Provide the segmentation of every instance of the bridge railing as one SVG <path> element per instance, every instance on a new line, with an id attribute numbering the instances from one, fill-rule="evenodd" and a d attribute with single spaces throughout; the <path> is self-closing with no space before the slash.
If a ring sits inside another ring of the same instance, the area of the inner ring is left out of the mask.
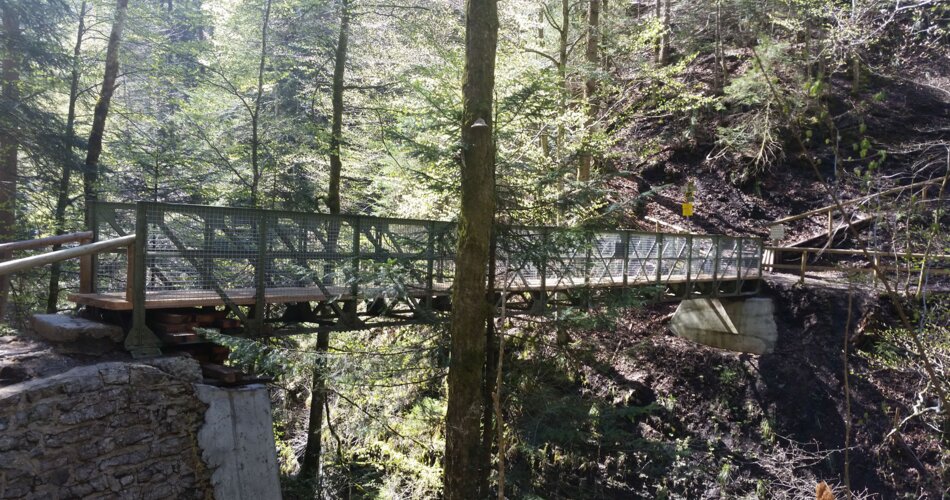
<path id="1" fill-rule="evenodd" d="M 548 291 L 585 287 L 600 288 L 654 285 L 665 288 L 665 293 L 673 293 L 672 298 L 686 298 L 698 284 L 707 284 L 704 293 L 708 295 L 737 295 L 743 293 L 741 282 L 758 280 L 761 276 L 762 241 L 757 238 L 627 231 L 611 231 L 605 232 L 546 227 L 501 227 L 496 266 L 496 287 L 513 290 Z M 716 285 L 729 282 L 731 287 L 721 288 Z"/>
<path id="2" fill-rule="evenodd" d="M 96 240 L 137 234 L 136 249 L 97 256 L 94 262 L 94 293 L 126 293 L 129 300 L 149 300 L 149 307 L 178 307 L 184 304 L 219 304 L 263 307 L 267 302 L 328 301 L 387 296 L 431 297 L 449 292 L 455 269 L 456 225 L 450 222 L 141 202 L 136 204 L 96 203 L 90 215 Z M 496 288 L 532 292 L 555 292 L 559 290 L 654 285 L 688 296 L 698 285 L 709 284 L 704 294 L 725 295 L 742 293 L 741 286 L 718 288 L 721 282 L 739 283 L 761 277 L 762 241 L 756 238 L 620 231 L 596 231 L 549 227 L 499 226 L 496 259 Z"/>

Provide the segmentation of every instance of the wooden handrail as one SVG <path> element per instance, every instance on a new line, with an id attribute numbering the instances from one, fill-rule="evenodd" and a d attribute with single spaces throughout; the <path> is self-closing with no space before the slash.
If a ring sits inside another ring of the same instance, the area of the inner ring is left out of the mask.
<path id="1" fill-rule="evenodd" d="M 0 276 L 68 259 L 81 257 L 121 247 L 127 247 L 135 241 L 135 234 L 122 237 L 106 240 L 70 248 L 0 263 Z"/>
<path id="2" fill-rule="evenodd" d="M 783 247 L 765 246 L 764 250 L 770 250 L 774 252 L 792 252 L 822 254 L 853 255 L 865 255 L 861 250 L 838 249 L 830 248 L 826 249 L 805 247 Z M 950 255 L 946 254 L 929 254 L 898 252 L 889 252 L 868 250 L 867 254 L 873 256 L 890 257 L 923 258 L 926 254 L 927 258 L 942 260 L 950 259 Z"/>
<path id="3" fill-rule="evenodd" d="M 850 200 L 843 200 L 840 205 L 847 206 L 869 200 L 875 197 L 889 194 L 926 185 L 934 184 L 943 181 L 943 177 L 938 178 L 911 184 L 905 186 L 901 186 Z M 818 208 L 795 215 L 789 216 L 776 220 L 768 225 L 773 225 L 780 224 L 797 220 L 824 213 L 830 213 L 837 209 L 836 205 L 830 205 L 824 207 Z"/>
<path id="4" fill-rule="evenodd" d="M 41 248 L 69 243 L 80 242 L 93 239 L 93 231 L 70 233 L 41 238 L 30 240 L 11 242 L 0 244 L 0 253 L 23 250 Z"/>

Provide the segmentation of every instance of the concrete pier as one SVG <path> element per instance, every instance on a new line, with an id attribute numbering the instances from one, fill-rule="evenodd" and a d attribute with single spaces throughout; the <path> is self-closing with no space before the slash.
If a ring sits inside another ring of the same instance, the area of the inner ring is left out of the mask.
<path id="1" fill-rule="evenodd" d="M 701 299 L 687 300 L 680 303 L 671 320 L 670 328 L 678 336 L 709 346 L 727 350 L 761 355 L 773 352 L 777 339 L 777 328 L 774 318 L 774 305 L 771 298 L 730 299 Z"/>

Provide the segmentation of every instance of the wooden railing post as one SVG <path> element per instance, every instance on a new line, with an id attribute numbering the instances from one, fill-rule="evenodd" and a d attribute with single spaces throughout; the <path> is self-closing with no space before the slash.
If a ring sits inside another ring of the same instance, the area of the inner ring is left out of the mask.
<path id="1" fill-rule="evenodd" d="M 98 264 L 98 255 L 90 255 L 80 258 L 80 293 L 96 293 L 96 288 L 95 277 L 97 273 L 96 269 Z M 92 238 L 87 240 L 80 241 L 80 244 L 86 244 L 93 241 L 97 241 L 99 234 L 97 213 L 98 209 L 97 202 L 93 201 L 86 208 L 86 219 L 89 225 L 87 230 L 92 232 Z"/>
<path id="2" fill-rule="evenodd" d="M 132 286 L 133 290 L 132 302 L 133 306 L 133 322 L 132 327 L 125 340 L 125 347 L 136 358 L 160 355 L 162 343 L 148 327 L 146 323 L 146 258 L 148 234 L 148 204 L 139 201 L 136 206 L 136 234 L 134 246 Z"/>
<path id="3" fill-rule="evenodd" d="M 127 263 L 126 292 L 126 300 L 130 302 L 134 302 L 135 298 L 134 284 L 135 280 L 135 245 L 134 243 L 126 248 Z"/>
<path id="4" fill-rule="evenodd" d="M 93 254 L 80 257 L 80 293 L 95 293 L 95 273 L 94 275 L 95 262 L 98 257 L 94 254 Z M 84 239 L 80 241 L 80 246 L 92 242 L 92 239 Z"/>

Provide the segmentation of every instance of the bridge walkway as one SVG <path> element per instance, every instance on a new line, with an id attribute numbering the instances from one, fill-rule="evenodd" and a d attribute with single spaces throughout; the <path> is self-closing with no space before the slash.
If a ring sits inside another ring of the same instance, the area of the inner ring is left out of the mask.
<path id="1" fill-rule="evenodd" d="M 353 330 L 385 325 L 431 322 L 450 309 L 457 227 L 452 222 L 140 202 L 135 204 L 99 203 L 92 206 L 90 216 L 94 241 L 133 239 L 131 245 L 95 254 L 81 263 L 81 292 L 71 295 L 69 300 L 105 314 L 131 315 L 130 349 L 153 349 L 159 345 L 148 327 L 157 312 L 187 308 L 223 308 L 253 336 L 326 330 Z M 494 283 L 495 297 L 513 312 L 540 313 L 555 307 L 591 304 L 600 294 L 637 294 L 647 300 L 681 300 L 689 298 L 755 295 L 761 275 L 762 240 L 754 238 L 618 230 L 606 231 L 548 227 L 502 226 L 498 228 Z"/>

